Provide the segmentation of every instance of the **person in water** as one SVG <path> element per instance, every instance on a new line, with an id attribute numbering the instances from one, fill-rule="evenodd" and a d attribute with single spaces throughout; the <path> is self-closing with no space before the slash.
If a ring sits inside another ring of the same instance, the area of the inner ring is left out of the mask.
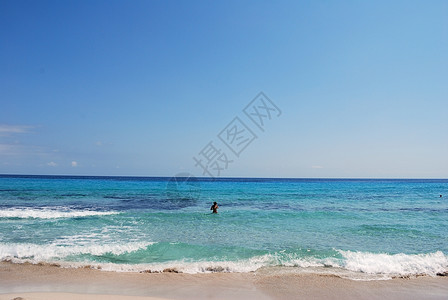
<path id="1" fill-rule="evenodd" d="M 219 207 L 217 203 L 218 202 L 214 202 L 210 209 L 210 210 L 214 211 L 211 213 L 218 213 L 218 211 L 217 211 Z"/>

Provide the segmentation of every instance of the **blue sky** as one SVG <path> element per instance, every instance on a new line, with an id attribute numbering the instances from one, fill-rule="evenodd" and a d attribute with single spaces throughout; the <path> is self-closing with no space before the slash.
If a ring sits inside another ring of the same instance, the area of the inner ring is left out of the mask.
<path id="1" fill-rule="evenodd" d="M 448 1 L 80 1 L 2 1 L 0 6 L 0 174 L 49 174 L 171 176 L 181 172 L 202 176 L 203 171 L 192 158 L 200 158 L 209 142 L 231 161 L 218 176 L 285 177 L 448 178 Z M 257 137 L 237 158 L 217 135 L 237 116 Z M 282 111 L 266 120 L 263 132 L 242 111 L 261 91 Z"/>

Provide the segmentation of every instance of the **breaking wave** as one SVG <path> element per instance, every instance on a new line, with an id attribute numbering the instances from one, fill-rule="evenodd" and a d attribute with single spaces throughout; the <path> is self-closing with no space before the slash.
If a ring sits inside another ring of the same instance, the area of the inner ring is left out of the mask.
<path id="1" fill-rule="evenodd" d="M 393 254 L 361 252 L 334 250 L 338 255 L 322 258 L 295 253 L 288 253 L 278 252 L 255 256 L 242 260 L 208 259 L 204 260 L 182 259 L 159 262 L 150 262 L 146 260 L 135 262 L 132 257 L 146 257 L 155 256 L 151 249 L 160 243 L 140 242 L 122 244 L 114 244 L 64 245 L 52 244 L 48 245 L 26 244 L 8 244 L 0 243 L 0 260 L 18 263 L 28 262 L 37 263 L 56 263 L 64 267 L 80 267 L 87 266 L 108 271 L 125 272 L 162 272 L 166 271 L 188 273 L 236 272 L 253 272 L 261 269 L 265 270 L 274 267 L 279 267 L 285 270 L 302 273 L 324 273 L 357 280 L 372 280 L 425 275 L 434 276 L 448 271 L 448 257 L 441 251 L 424 254 Z"/>
<path id="2" fill-rule="evenodd" d="M 71 218 L 87 217 L 92 216 L 97 216 L 112 215 L 119 214 L 119 212 L 113 211 L 95 211 L 86 209 L 82 210 L 58 208 L 41 208 L 43 209 L 35 208 L 9 208 L 5 209 L 0 209 L 0 218 L 12 218 L 25 219 L 29 218 L 42 219 Z"/>

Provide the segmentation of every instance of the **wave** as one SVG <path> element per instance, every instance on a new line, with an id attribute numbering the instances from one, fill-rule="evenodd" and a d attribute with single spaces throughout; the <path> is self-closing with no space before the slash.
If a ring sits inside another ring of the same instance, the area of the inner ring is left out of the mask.
<path id="1" fill-rule="evenodd" d="M 246 259 L 233 260 L 219 259 L 195 259 L 187 258 L 158 262 L 145 260 L 141 261 L 134 260 L 135 257 L 156 257 L 151 249 L 160 243 L 142 242 L 134 242 L 125 244 L 107 244 L 69 245 L 51 244 L 47 245 L 27 244 L 0 244 L 0 260 L 18 263 L 28 262 L 35 263 L 56 263 L 61 266 L 77 268 L 87 266 L 107 271 L 124 272 L 173 272 L 192 273 L 237 272 L 283 272 L 329 274 L 355 280 L 369 280 L 390 279 L 396 277 L 408 277 L 424 275 L 433 276 L 448 272 L 448 256 L 440 251 L 424 254 L 391 254 L 334 250 L 332 255 L 325 257 L 305 256 L 301 253 L 291 252 L 287 254 L 283 251 L 254 256 Z"/>
<path id="2" fill-rule="evenodd" d="M 439 273 L 443 273 L 447 271 L 448 267 L 448 257 L 443 252 L 439 251 L 433 253 L 423 254 L 405 254 L 401 253 L 392 255 L 388 254 L 380 254 L 361 252 L 343 251 L 339 250 L 339 251 L 345 259 L 344 268 L 352 271 L 370 274 L 382 274 L 397 277 L 419 275 L 427 275 L 434 276 Z"/>
<path id="3" fill-rule="evenodd" d="M 25 219 L 29 218 L 44 219 L 69 218 L 110 215 L 119 214 L 119 212 L 113 211 L 95 211 L 84 209 L 86 210 L 80 210 L 61 208 L 22 208 L 10 208 L 6 209 L 0 209 L 0 218 L 14 218 Z"/>
<path id="4" fill-rule="evenodd" d="M 115 255 L 115 256 L 133 252 L 147 248 L 151 243 L 134 242 L 136 243 L 120 244 L 101 244 L 79 245 L 73 245 L 45 244 L 43 245 L 27 243 L 23 244 L 8 244 L 0 243 L 0 260 L 17 260 L 15 261 L 25 260 L 33 262 L 52 262 L 66 258 L 70 256 L 83 255 L 87 255 L 100 256 L 108 254 Z"/>
<path id="5" fill-rule="evenodd" d="M 335 250 L 340 256 L 333 255 L 332 257 L 318 258 L 312 256 L 308 257 L 301 257 L 293 253 L 279 255 L 279 252 L 271 256 L 276 261 L 277 265 L 289 267 L 310 268 L 332 268 L 345 270 L 353 273 L 351 274 L 359 274 L 370 275 L 370 278 L 381 279 L 390 279 L 396 277 L 404 277 L 424 275 L 435 276 L 440 273 L 444 273 L 448 271 L 448 256 L 440 251 L 424 254 L 407 254 L 401 253 L 397 254 L 377 253 L 354 251 Z M 364 276 L 361 278 L 369 278 L 369 276 Z"/>

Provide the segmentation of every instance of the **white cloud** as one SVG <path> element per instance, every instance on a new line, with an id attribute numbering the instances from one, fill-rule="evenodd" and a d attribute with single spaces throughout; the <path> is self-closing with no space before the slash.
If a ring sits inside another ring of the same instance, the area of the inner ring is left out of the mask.
<path id="1" fill-rule="evenodd" d="M 46 149 L 46 148 L 38 146 L 30 145 L 23 145 L 19 143 L 15 143 L 13 144 L 0 144 L 0 155 L 19 156 L 40 156 L 45 155 L 48 153 Z"/>
<path id="2" fill-rule="evenodd" d="M 0 154 L 9 154 L 11 150 L 14 146 L 9 144 L 0 144 Z"/>
<path id="3" fill-rule="evenodd" d="M 0 135 L 6 135 L 18 133 L 24 133 L 29 132 L 29 130 L 33 128 L 33 126 L 19 125 L 6 125 L 2 124 L 4 125 L 0 125 Z"/>
<path id="4" fill-rule="evenodd" d="M 46 151 L 44 147 L 22 143 L 17 136 L 24 133 L 28 133 L 37 126 L 19 125 L 12 125 L 0 124 L 0 155 L 19 156 L 31 156 L 42 155 L 46 153 Z"/>
<path id="5" fill-rule="evenodd" d="M 323 169 L 323 166 L 315 165 L 317 166 L 311 166 L 311 168 L 316 169 Z"/>
<path id="6" fill-rule="evenodd" d="M 0 144 L 0 155 L 19 155 L 24 153 L 26 149 L 23 146 L 15 144 Z"/>
<path id="7" fill-rule="evenodd" d="M 111 142 L 97 141 L 96 140 L 95 145 L 99 147 L 106 146 L 111 146 L 112 144 Z"/>
<path id="8" fill-rule="evenodd" d="M 79 164 L 75 161 L 72 161 L 71 164 L 72 167 L 77 167 L 78 165 Z"/>
<path id="9" fill-rule="evenodd" d="M 54 167 L 58 166 L 56 165 L 58 164 L 52 161 L 46 164 L 49 166 Z"/>

